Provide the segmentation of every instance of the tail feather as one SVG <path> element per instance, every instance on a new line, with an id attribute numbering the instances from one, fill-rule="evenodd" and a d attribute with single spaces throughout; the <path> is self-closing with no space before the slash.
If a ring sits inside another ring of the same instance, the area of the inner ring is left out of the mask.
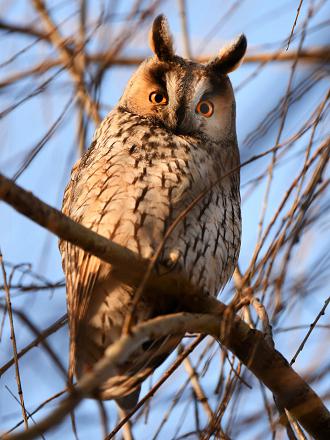
<path id="1" fill-rule="evenodd" d="M 131 410 L 137 405 L 139 398 L 141 387 L 140 385 L 138 388 L 131 393 L 121 397 L 117 398 L 116 397 L 116 402 L 118 405 L 125 413 L 130 411 Z"/>

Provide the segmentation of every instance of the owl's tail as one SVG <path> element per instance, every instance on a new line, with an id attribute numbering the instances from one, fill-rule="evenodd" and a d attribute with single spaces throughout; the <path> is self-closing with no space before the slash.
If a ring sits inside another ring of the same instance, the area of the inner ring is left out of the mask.
<path id="1" fill-rule="evenodd" d="M 116 402 L 121 409 L 126 413 L 133 409 L 137 404 L 138 403 L 141 387 L 140 385 L 139 387 L 129 394 L 118 398 L 116 398 Z"/>

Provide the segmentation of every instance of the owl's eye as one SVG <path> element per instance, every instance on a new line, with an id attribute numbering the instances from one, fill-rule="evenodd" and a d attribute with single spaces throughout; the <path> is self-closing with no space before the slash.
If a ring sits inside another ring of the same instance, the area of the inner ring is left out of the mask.
<path id="1" fill-rule="evenodd" d="M 160 105 L 166 105 L 168 101 L 166 96 L 160 92 L 153 92 L 149 95 L 149 99 L 153 104 Z"/>
<path id="2" fill-rule="evenodd" d="M 207 100 L 202 100 L 197 104 L 196 108 L 196 112 L 208 118 L 211 117 L 214 111 L 214 107 L 213 103 Z"/>

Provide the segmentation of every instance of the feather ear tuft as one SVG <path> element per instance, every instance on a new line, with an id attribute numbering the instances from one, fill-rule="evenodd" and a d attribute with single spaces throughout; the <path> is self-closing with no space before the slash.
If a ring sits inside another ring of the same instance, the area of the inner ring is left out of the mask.
<path id="1" fill-rule="evenodd" d="M 214 71 L 220 74 L 226 74 L 231 72 L 237 68 L 241 63 L 245 54 L 247 46 L 247 40 L 244 34 L 241 34 L 239 37 L 227 45 L 223 48 L 221 50 L 218 56 L 210 61 L 207 65 L 209 69 Z"/>
<path id="2" fill-rule="evenodd" d="M 164 15 L 160 15 L 155 18 L 149 36 L 149 43 L 152 51 L 153 51 L 160 61 L 171 61 L 175 54 L 174 55 L 173 43 L 166 17 Z"/>

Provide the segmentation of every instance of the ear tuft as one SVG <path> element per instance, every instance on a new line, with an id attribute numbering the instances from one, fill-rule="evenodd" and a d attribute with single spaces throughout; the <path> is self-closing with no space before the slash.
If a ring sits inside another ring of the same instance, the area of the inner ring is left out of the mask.
<path id="1" fill-rule="evenodd" d="M 241 34 L 239 37 L 227 45 L 222 49 L 217 57 L 212 60 L 207 64 L 208 68 L 214 71 L 219 74 L 226 74 L 231 72 L 237 68 L 241 63 L 245 54 L 247 46 L 247 40 L 244 34 Z"/>
<path id="2" fill-rule="evenodd" d="M 149 42 L 151 49 L 156 55 L 160 61 L 169 61 L 173 59 L 174 55 L 173 42 L 170 33 L 166 17 L 164 15 L 160 15 L 155 18 L 149 36 Z"/>

